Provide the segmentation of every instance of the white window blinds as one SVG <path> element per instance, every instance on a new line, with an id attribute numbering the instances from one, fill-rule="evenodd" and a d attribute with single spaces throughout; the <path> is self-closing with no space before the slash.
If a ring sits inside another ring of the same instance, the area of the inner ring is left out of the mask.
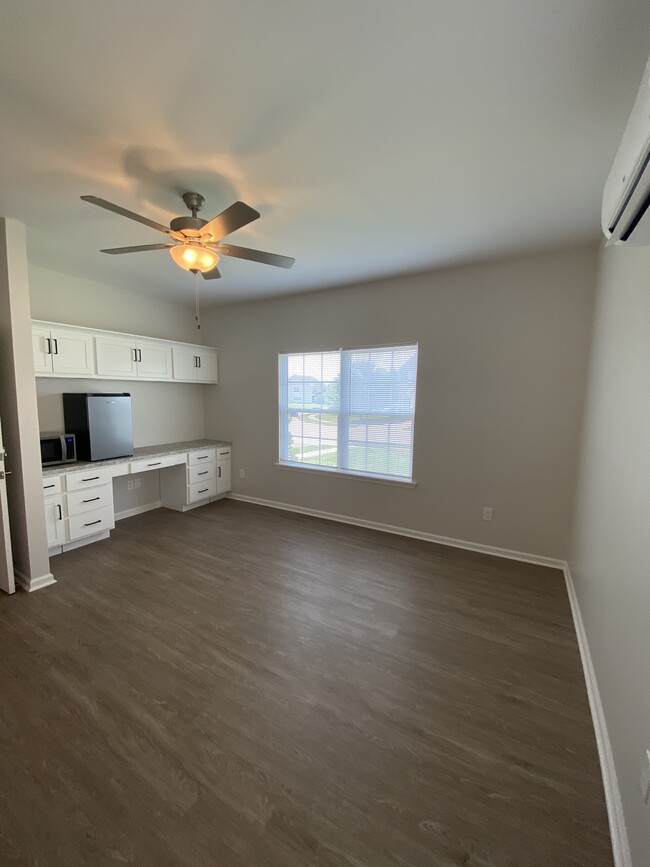
<path id="1" fill-rule="evenodd" d="M 412 476 L 412 461 L 417 370 L 417 345 L 281 354 L 279 358 L 280 462 L 409 480 Z"/>

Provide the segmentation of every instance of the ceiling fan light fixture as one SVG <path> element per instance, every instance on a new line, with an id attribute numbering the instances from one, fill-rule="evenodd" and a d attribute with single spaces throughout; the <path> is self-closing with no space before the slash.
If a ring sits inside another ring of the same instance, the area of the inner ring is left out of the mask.
<path id="1" fill-rule="evenodd" d="M 175 263 L 185 270 L 192 271 L 198 271 L 204 273 L 213 269 L 218 263 L 219 257 L 215 252 L 197 244 L 186 243 L 173 246 L 169 251 L 171 256 Z"/>

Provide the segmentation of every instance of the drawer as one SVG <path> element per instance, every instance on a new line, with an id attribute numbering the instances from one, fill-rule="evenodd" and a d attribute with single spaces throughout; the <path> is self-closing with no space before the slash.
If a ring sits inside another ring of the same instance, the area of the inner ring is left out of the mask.
<path id="1" fill-rule="evenodd" d="M 219 461 L 222 459 L 231 459 L 231 447 L 219 447 L 217 450 L 217 457 Z"/>
<path id="2" fill-rule="evenodd" d="M 60 493 L 62 489 L 61 478 L 60 476 L 48 476 L 43 478 L 43 492 L 45 496 Z"/>
<path id="3" fill-rule="evenodd" d="M 216 474 L 216 465 L 213 463 L 200 464 L 188 467 L 188 484 L 191 485 L 203 481 L 208 481 L 215 478 Z"/>
<path id="4" fill-rule="evenodd" d="M 111 529 L 115 526 L 113 508 L 112 506 L 96 510 L 69 518 L 69 539 L 71 541 Z"/>
<path id="5" fill-rule="evenodd" d="M 113 508 L 113 493 L 112 484 L 109 484 L 87 490 L 72 492 L 67 493 L 67 510 L 70 517 L 106 507 Z"/>
<path id="6" fill-rule="evenodd" d="M 91 467 L 84 471 L 66 474 L 66 487 L 67 491 L 81 490 L 87 488 L 99 486 L 111 482 L 113 474 L 111 469 L 95 469 Z"/>
<path id="7" fill-rule="evenodd" d="M 216 478 L 213 478 L 205 482 L 198 482 L 194 484 L 188 485 L 188 503 L 193 503 L 216 495 Z"/>
<path id="8" fill-rule="evenodd" d="M 130 473 L 137 473 L 156 470 L 162 468 L 186 463 L 186 455 L 184 452 L 165 456 L 148 458 L 130 462 Z"/>
<path id="9" fill-rule="evenodd" d="M 191 466 L 213 462 L 215 462 L 215 449 L 213 448 L 201 451 L 197 450 L 198 451 L 189 452 L 188 457 L 188 464 Z"/>

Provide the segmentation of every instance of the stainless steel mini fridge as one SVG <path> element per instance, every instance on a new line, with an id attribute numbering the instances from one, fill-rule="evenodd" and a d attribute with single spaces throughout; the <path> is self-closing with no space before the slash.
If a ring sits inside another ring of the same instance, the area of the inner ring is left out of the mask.
<path id="1" fill-rule="evenodd" d="M 64 423 L 66 432 L 76 434 L 77 460 L 94 461 L 133 455 L 133 434 L 131 396 L 127 393 L 116 394 L 94 393 L 63 393 Z"/>

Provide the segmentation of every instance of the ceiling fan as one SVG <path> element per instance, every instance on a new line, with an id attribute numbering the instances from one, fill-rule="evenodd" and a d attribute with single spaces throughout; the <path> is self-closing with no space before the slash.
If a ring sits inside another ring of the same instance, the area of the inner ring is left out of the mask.
<path id="1" fill-rule="evenodd" d="M 185 270 L 201 273 L 204 279 L 216 279 L 222 277 L 217 267 L 220 254 L 290 269 L 295 262 L 293 258 L 233 245 L 220 243 L 224 237 L 259 218 L 259 212 L 239 200 L 209 221 L 196 216 L 206 200 L 199 193 L 187 192 L 181 196 L 192 215 L 173 218 L 168 227 L 100 198 L 93 196 L 81 196 L 82 200 L 98 206 L 153 228 L 170 236 L 172 243 L 154 244 L 106 249 L 99 251 L 110 255 L 167 249 L 176 263 Z"/>

